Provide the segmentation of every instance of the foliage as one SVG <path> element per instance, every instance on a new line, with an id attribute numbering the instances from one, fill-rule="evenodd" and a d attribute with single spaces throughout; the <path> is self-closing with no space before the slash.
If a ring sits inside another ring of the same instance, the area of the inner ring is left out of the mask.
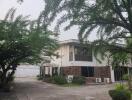
<path id="1" fill-rule="evenodd" d="M 127 87 L 123 84 L 116 84 L 115 89 L 116 90 L 125 90 L 126 88 Z"/>
<path id="2" fill-rule="evenodd" d="M 66 78 L 63 76 L 53 76 L 52 78 L 55 84 L 57 84 L 62 85 L 67 83 Z"/>
<path id="3" fill-rule="evenodd" d="M 37 75 L 37 80 L 42 80 L 43 78 L 39 75 Z"/>
<path id="4" fill-rule="evenodd" d="M 73 79 L 72 83 L 81 85 L 85 84 L 85 77 L 81 76 L 75 76 Z"/>
<path id="5" fill-rule="evenodd" d="M 109 93 L 112 98 L 112 100 L 131 100 L 131 93 L 128 89 L 126 85 L 122 84 L 116 84 L 115 89 L 116 90 L 110 90 Z"/>
<path id="6" fill-rule="evenodd" d="M 110 90 L 109 93 L 112 98 L 112 100 L 131 100 L 131 93 L 127 90 Z"/>
<path id="7" fill-rule="evenodd" d="M 98 33 L 102 36 L 109 40 L 113 39 L 124 38 L 126 34 L 130 35 L 131 33 L 131 27 L 130 29 L 131 23 L 131 13 L 132 13 L 130 9 L 132 4 L 130 0 L 95 0 L 89 0 L 91 1 L 83 0 L 45 0 L 46 6 L 45 5 L 45 10 L 44 12 L 48 14 L 51 13 L 51 16 L 48 18 L 50 19 L 54 19 L 58 13 L 65 11 L 67 13 L 64 13 L 58 23 L 58 24 L 62 25 L 61 24 L 68 20 L 70 21 L 70 24 L 66 29 L 74 25 L 79 25 L 80 27 L 79 35 L 80 35 L 86 38 L 86 37 L 93 29 L 98 28 Z M 122 12 L 125 12 L 126 14 L 125 16 Z M 83 36 L 83 35 L 85 33 L 87 34 Z M 50 20 L 52 21 L 54 20 Z M 127 15 L 129 16 L 126 16 Z"/>
<path id="8" fill-rule="evenodd" d="M 35 64 L 39 63 L 43 60 L 45 56 L 49 56 L 53 55 L 53 51 L 57 48 L 57 41 L 53 38 L 51 38 L 51 36 L 53 37 L 53 33 L 45 28 L 42 26 L 40 21 L 38 21 L 39 19 L 35 21 L 30 21 L 27 16 L 25 17 L 24 17 L 21 15 L 14 17 L 15 15 L 15 9 L 10 9 L 3 20 L 0 20 L 0 74 L 1 72 L 0 77 L 1 82 L 0 86 L 2 87 L 4 85 L 8 84 L 14 74 L 17 67 L 20 63 L 26 63 Z"/>
<path id="9" fill-rule="evenodd" d="M 67 22 L 70 24 L 64 28 L 67 30 L 73 26 L 78 26 L 79 30 L 78 35 L 80 40 L 84 42 L 85 40 L 87 41 L 89 35 L 94 33 L 96 33 L 92 31 L 95 30 L 97 33 L 98 38 L 94 41 L 92 43 L 93 48 L 96 59 L 99 60 L 97 56 L 98 51 L 102 55 L 102 59 L 103 61 L 104 57 L 113 58 L 114 60 L 111 64 L 115 66 L 115 63 L 117 66 L 117 64 L 121 65 L 122 64 L 127 63 L 128 56 L 128 54 L 130 58 L 130 53 L 132 54 L 132 28 L 132 12 L 131 7 L 132 5 L 131 0 L 44 0 L 45 2 L 45 8 L 42 14 L 47 20 L 47 24 L 49 24 L 54 21 L 57 17 L 57 15 L 62 16 L 59 19 L 55 28 L 56 31 L 58 31 L 60 26 L 64 23 Z M 109 52 L 109 55 L 105 54 Z M 120 57 L 116 55 L 120 55 L 122 57 Z M 86 42 L 84 43 L 88 43 L 90 42 Z"/>
<path id="10" fill-rule="evenodd" d="M 129 75 L 128 74 L 124 74 L 126 75 L 123 75 L 123 80 L 128 80 L 129 79 Z"/>
<path id="11" fill-rule="evenodd" d="M 54 81 L 52 77 L 50 76 L 49 77 L 45 77 L 44 76 L 43 81 L 49 83 L 54 83 Z"/>
<path id="12" fill-rule="evenodd" d="M 67 87 L 79 86 L 85 84 L 85 77 L 79 76 L 74 77 L 72 83 L 68 83 L 65 76 L 59 75 L 60 76 L 57 75 L 55 76 L 48 76 L 44 77 L 44 81 L 49 83 L 53 83 Z"/>

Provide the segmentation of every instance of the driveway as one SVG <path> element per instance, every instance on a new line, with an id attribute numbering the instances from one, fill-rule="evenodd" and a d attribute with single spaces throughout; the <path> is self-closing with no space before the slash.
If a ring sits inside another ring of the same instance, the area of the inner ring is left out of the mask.
<path id="1" fill-rule="evenodd" d="M 3 99 L 1 97 L 0 100 L 110 100 L 111 100 L 108 94 L 108 90 L 109 90 L 114 86 L 112 85 L 103 85 L 89 86 L 73 87 L 62 87 L 55 85 L 43 82 L 38 81 L 34 79 L 28 78 L 29 79 L 23 78 L 24 79 L 20 78 L 22 79 L 16 79 L 15 90 L 13 93 L 10 93 L 11 98 L 9 99 L 8 99 L 4 97 Z M 11 99 L 12 98 L 14 99 Z"/>

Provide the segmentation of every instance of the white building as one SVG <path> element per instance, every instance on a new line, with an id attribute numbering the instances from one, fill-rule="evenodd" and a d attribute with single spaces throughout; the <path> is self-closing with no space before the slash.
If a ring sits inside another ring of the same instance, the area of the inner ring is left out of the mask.
<path id="1" fill-rule="evenodd" d="M 108 67 L 108 59 L 103 60 L 102 63 L 100 63 L 98 62 L 93 54 L 92 50 L 89 46 L 89 49 L 81 46 L 81 45 L 78 40 L 71 39 L 73 40 L 68 40 L 60 42 L 60 45 L 59 49 L 55 52 L 60 56 L 55 57 L 52 59 L 50 64 L 43 65 L 45 66 L 45 74 L 49 74 L 52 75 L 57 72 L 58 72 L 64 75 L 82 76 L 85 76 L 87 78 L 87 82 L 92 83 L 92 82 L 96 82 L 98 78 L 101 82 L 108 80 L 112 82 L 119 81 L 121 78 L 121 76 L 124 74 L 128 73 L 131 68 L 131 67 L 130 63 L 129 66 L 122 68 L 123 70 L 122 75 L 121 75 L 120 76 L 121 72 L 118 70 L 113 70 L 112 67 Z M 100 55 L 97 57 L 101 59 Z"/>

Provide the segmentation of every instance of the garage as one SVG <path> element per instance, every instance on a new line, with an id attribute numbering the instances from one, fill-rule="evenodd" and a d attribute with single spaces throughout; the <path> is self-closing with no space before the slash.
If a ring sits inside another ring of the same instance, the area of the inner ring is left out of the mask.
<path id="1" fill-rule="evenodd" d="M 40 69 L 39 66 L 33 65 L 21 65 L 19 66 L 18 67 L 16 71 L 15 76 L 15 77 L 19 78 L 24 77 L 37 77 L 35 76 L 39 75 L 40 70 L 39 72 Z"/>

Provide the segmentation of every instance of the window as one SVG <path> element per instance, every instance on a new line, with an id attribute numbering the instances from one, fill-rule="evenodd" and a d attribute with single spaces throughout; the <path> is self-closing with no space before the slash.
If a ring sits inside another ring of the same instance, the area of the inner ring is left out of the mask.
<path id="1" fill-rule="evenodd" d="M 57 52 L 56 55 L 56 59 L 60 58 L 59 57 L 59 52 Z"/>
<path id="2" fill-rule="evenodd" d="M 75 54 L 75 61 L 92 61 L 92 49 L 87 47 L 75 46 L 74 50 Z"/>
<path id="3" fill-rule="evenodd" d="M 69 61 L 73 61 L 73 52 L 71 50 L 69 53 Z"/>
<path id="4" fill-rule="evenodd" d="M 73 61 L 73 46 L 70 45 L 69 48 L 69 61 Z"/>
<path id="5" fill-rule="evenodd" d="M 94 77 L 94 67 L 81 67 L 81 70 L 82 76 L 89 77 Z"/>

